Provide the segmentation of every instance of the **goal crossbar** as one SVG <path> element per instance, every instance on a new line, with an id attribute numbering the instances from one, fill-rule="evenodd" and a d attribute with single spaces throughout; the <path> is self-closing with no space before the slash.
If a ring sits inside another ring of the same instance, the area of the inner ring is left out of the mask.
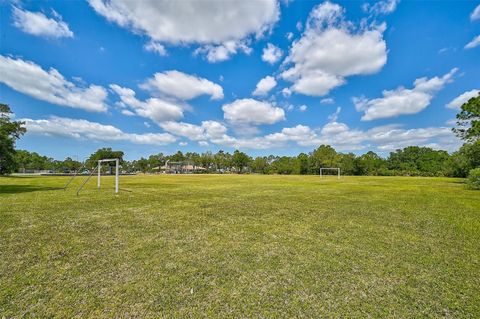
<path id="1" fill-rule="evenodd" d="M 320 178 L 323 178 L 323 171 L 326 170 L 336 170 L 337 172 L 337 179 L 341 179 L 340 178 L 341 171 L 340 168 L 330 167 L 326 168 L 320 168 Z"/>

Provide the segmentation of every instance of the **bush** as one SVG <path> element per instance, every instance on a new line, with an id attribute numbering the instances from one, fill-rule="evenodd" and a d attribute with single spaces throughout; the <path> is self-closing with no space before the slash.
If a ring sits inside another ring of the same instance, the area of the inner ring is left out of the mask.
<path id="1" fill-rule="evenodd" d="M 475 189 L 480 190 L 480 168 L 478 168 L 470 170 L 469 174 L 467 178 L 467 187 L 471 189 Z"/>

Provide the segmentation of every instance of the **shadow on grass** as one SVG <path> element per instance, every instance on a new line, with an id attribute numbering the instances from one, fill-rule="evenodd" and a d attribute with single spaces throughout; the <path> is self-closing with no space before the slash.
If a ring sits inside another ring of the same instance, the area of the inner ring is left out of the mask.
<path id="1" fill-rule="evenodd" d="M 43 191 L 60 190 L 64 188 L 59 187 L 46 187 L 30 185 L 0 185 L 0 194 L 12 194 L 30 192 Z"/>

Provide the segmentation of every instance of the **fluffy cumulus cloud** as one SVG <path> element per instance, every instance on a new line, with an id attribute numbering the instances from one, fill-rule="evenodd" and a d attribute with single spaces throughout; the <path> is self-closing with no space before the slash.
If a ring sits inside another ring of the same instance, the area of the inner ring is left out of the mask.
<path id="1" fill-rule="evenodd" d="M 40 36 L 52 38 L 63 38 L 61 37 L 71 38 L 75 35 L 73 33 L 69 28 L 68 24 L 63 21 L 61 16 L 53 10 L 52 13 L 53 17 L 51 18 L 40 12 L 32 12 L 13 7 L 13 16 L 14 26 L 25 32 L 36 36 Z"/>
<path id="2" fill-rule="evenodd" d="M 480 90 L 478 89 L 472 89 L 474 90 L 467 91 L 461 94 L 454 99 L 449 103 L 447 104 L 447 108 L 456 109 L 460 109 L 462 105 L 472 98 L 480 95 Z"/>
<path id="3" fill-rule="evenodd" d="M 274 77 L 270 76 L 266 76 L 266 77 L 262 79 L 257 83 L 256 88 L 252 94 L 258 96 L 264 96 L 268 94 L 277 84 L 277 83 Z"/>
<path id="4" fill-rule="evenodd" d="M 105 101 L 108 94 L 106 89 L 101 86 L 96 85 L 92 85 L 84 87 L 79 86 L 65 79 L 61 73 L 53 68 L 46 70 L 33 62 L 20 59 L 16 59 L 0 55 L 0 82 L 19 92 L 44 101 L 58 105 L 98 112 L 104 112 L 108 109 Z"/>
<path id="5" fill-rule="evenodd" d="M 263 49 L 262 60 L 268 63 L 273 64 L 274 64 L 279 61 L 282 56 L 283 53 L 281 49 L 274 45 L 270 43 L 266 44 L 268 46 Z"/>
<path id="6" fill-rule="evenodd" d="M 334 88 L 346 83 L 346 77 L 354 75 L 372 74 L 380 70 L 385 64 L 387 60 L 387 51 L 386 44 L 383 38 L 384 25 L 359 29 L 352 23 L 345 20 L 344 15 L 344 9 L 340 6 L 327 1 L 317 6 L 310 12 L 303 35 L 299 40 L 293 43 L 288 56 L 284 62 L 286 69 L 281 75 L 282 78 L 293 83 L 291 90 L 299 93 L 312 96 L 322 96 L 327 94 Z"/>
<path id="7" fill-rule="evenodd" d="M 123 108 L 122 113 L 126 115 L 138 115 L 149 119 L 157 123 L 157 124 L 166 121 L 183 119 L 183 113 L 186 107 L 187 106 L 176 102 L 160 98 L 149 98 L 144 101 L 142 101 L 136 98 L 136 93 L 131 89 L 118 86 L 118 85 L 113 84 L 109 86 L 119 97 L 121 101 L 116 104 Z"/>
<path id="8" fill-rule="evenodd" d="M 168 121 L 168 122 L 161 123 L 161 127 L 166 131 L 177 136 L 185 137 L 191 140 L 196 141 L 201 141 L 206 142 L 211 139 L 215 140 L 223 138 L 227 131 L 227 128 L 222 124 L 216 121 L 204 121 L 199 125 L 181 122 Z"/>
<path id="9" fill-rule="evenodd" d="M 53 117 L 46 119 L 35 120 L 31 119 L 21 119 L 25 122 L 27 129 L 27 134 L 54 136 L 58 136 L 84 140 L 111 141 L 125 141 L 137 144 L 164 145 L 175 142 L 176 138 L 172 135 L 168 133 L 145 133 L 141 134 L 127 133 L 111 125 L 106 125 L 81 119 L 75 119 L 59 117 Z"/>
<path id="10" fill-rule="evenodd" d="M 233 124 L 246 125 L 250 125 L 273 124 L 280 121 L 285 120 L 285 113 L 282 108 L 276 107 L 269 103 L 260 101 L 253 99 L 238 99 L 231 103 L 223 105 L 222 108 L 225 120 Z"/>
<path id="11" fill-rule="evenodd" d="M 448 83 L 452 81 L 452 77 L 458 70 L 453 68 L 450 72 L 440 77 L 434 77 L 429 79 L 425 77 L 414 80 L 414 87 L 411 89 L 400 87 L 394 90 L 386 90 L 382 92 L 383 97 L 370 100 L 364 97 L 354 97 L 353 101 L 357 110 L 364 113 L 362 120 L 366 121 L 394 117 L 407 114 L 415 114 L 423 110 L 429 105 L 435 94 L 440 90 Z"/>
<path id="12" fill-rule="evenodd" d="M 190 44 L 207 45 L 208 60 L 219 61 L 227 58 L 238 50 L 240 44 L 252 36 L 260 36 L 271 29 L 279 17 L 279 5 L 276 0 L 254 1 L 242 1 L 238 2 L 209 0 L 205 1 L 142 1 L 120 0 L 89 0 L 91 7 L 99 14 L 111 21 L 136 33 L 145 34 L 155 41 L 162 43 L 167 43 L 175 45 L 182 44 Z"/>
<path id="13" fill-rule="evenodd" d="M 466 44 L 464 48 L 467 49 L 472 49 L 480 45 L 480 35 L 478 35 L 467 44 Z"/>
<path id="14" fill-rule="evenodd" d="M 164 96 L 171 96 L 181 100 L 189 100 L 202 95 L 209 95 L 213 99 L 220 99 L 224 98 L 223 89 L 221 86 L 206 79 L 190 75 L 174 70 L 161 73 L 155 73 L 153 77 L 144 82 L 140 87 L 154 94 L 158 94 Z"/>
<path id="15" fill-rule="evenodd" d="M 470 16 L 471 21 L 480 20 L 480 5 L 478 5 L 473 11 Z"/>

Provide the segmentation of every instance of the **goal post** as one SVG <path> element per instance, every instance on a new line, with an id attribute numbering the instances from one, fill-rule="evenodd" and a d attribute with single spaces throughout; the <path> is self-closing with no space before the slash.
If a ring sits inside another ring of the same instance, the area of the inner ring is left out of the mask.
<path id="1" fill-rule="evenodd" d="M 341 171 L 340 168 L 337 168 L 332 167 L 328 168 L 320 168 L 320 178 L 323 178 L 324 174 L 323 175 L 323 171 L 335 171 L 336 169 L 337 173 L 337 179 L 341 179 L 340 178 Z"/>
<path id="2" fill-rule="evenodd" d="M 115 162 L 115 193 L 118 193 L 119 185 L 119 160 L 118 158 L 116 159 L 106 159 L 98 160 L 98 166 L 97 164 L 98 169 L 97 186 L 100 190 L 101 182 L 101 164 L 105 162 Z"/>

